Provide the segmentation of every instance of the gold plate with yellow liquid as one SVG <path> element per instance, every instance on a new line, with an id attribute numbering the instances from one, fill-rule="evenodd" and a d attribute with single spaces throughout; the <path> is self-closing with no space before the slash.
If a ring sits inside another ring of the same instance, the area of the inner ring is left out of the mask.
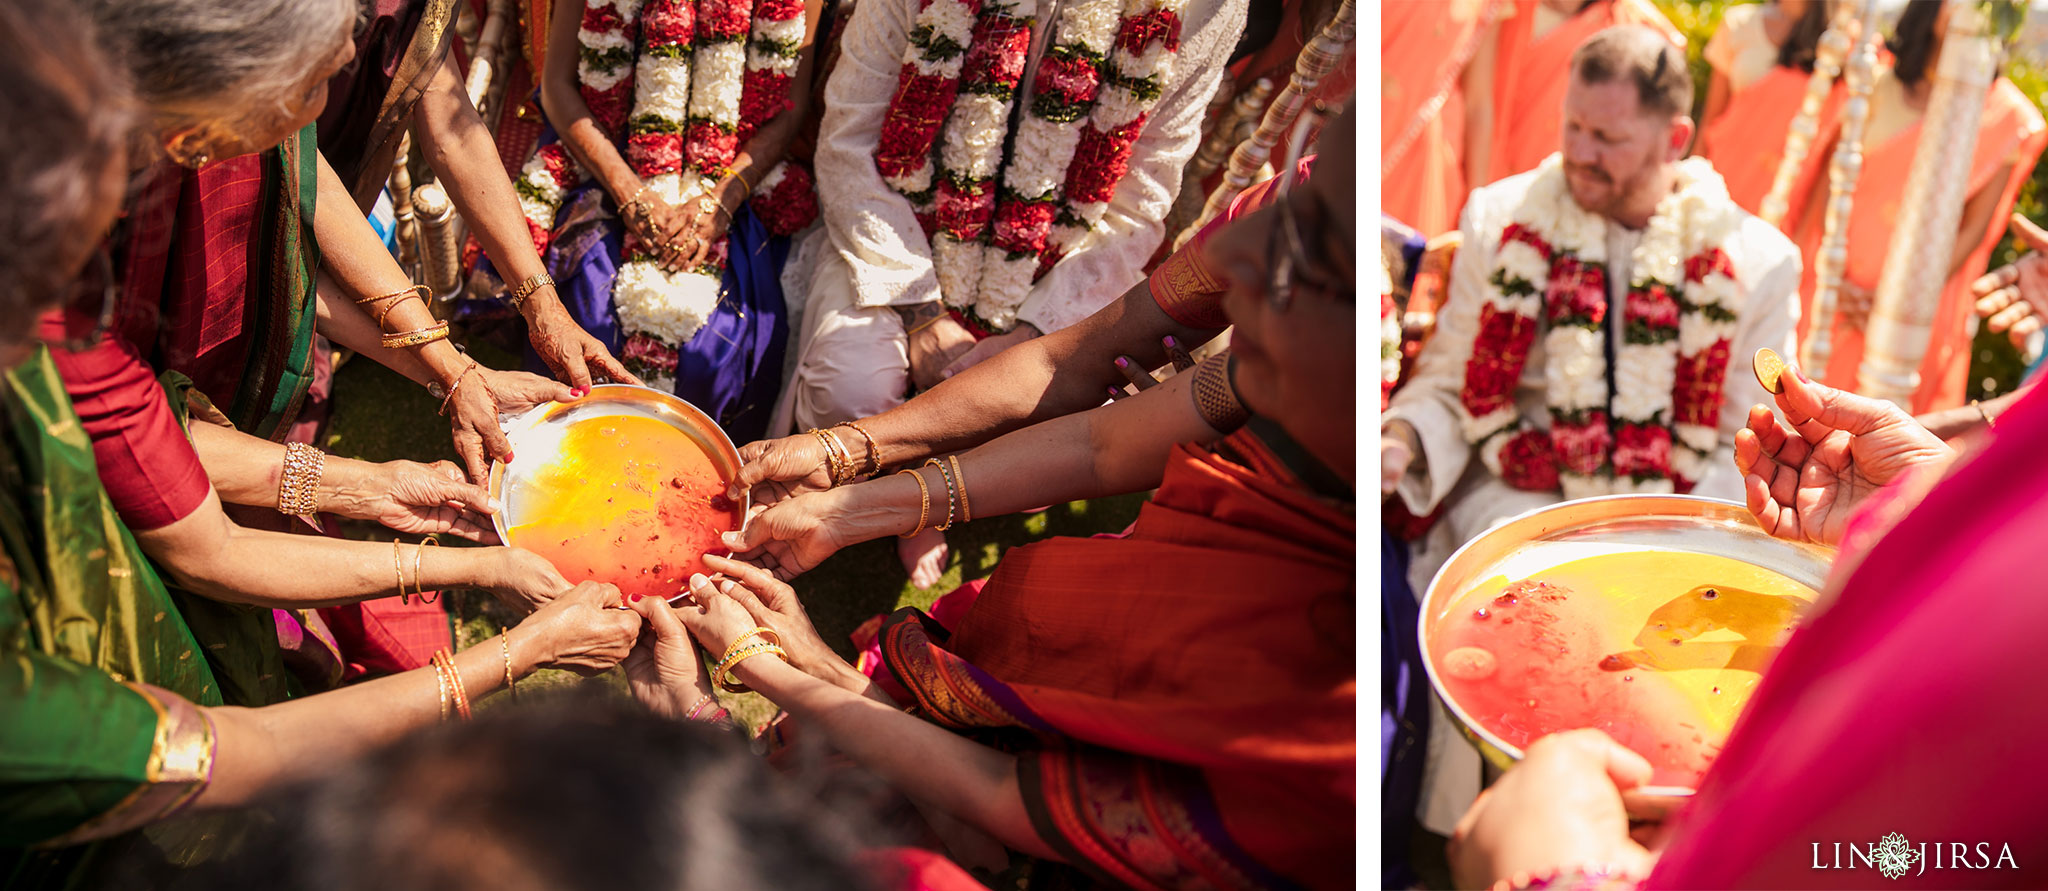
<path id="1" fill-rule="evenodd" d="M 1567 502 L 1524 514 L 1488 531 L 1453 555 L 1431 583 L 1423 601 L 1421 639 L 1425 670 L 1438 697 L 1487 759 L 1503 769 L 1521 757 L 1521 749 L 1492 728 L 1458 698 L 1461 691 L 1474 697 L 1474 708 L 1492 708 L 1459 676 L 1455 645 L 1472 633 L 1474 609 L 1493 607 L 1503 619 L 1514 615 L 1515 604 L 1502 611 L 1491 599 L 1532 577 L 1599 599 L 1578 603 L 1599 618 L 1557 642 L 1582 677 L 1589 666 L 1632 673 L 1639 693 L 1660 697 L 1665 709 L 1641 713 L 1641 697 L 1625 697 L 1637 711 L 1582 726 L 1656 727 L 1665 714 L 1683 714 L 1687 729 L 1712 748 L 1730 729 L 1760 676 L 1749 662 L 1774 652 L 1790 612 L 1803 612 L 1823 586 L 1833 550 L 1775 539 L 1762 531 L 1743 506 L 1714 499 L 1672 495 L 1624 495 Z M 1669 802 L 1691 794 L 1690 786 L 1666 785 L 1642 790 L 1638 799 Z M 1692 647 L 1670 644 L 1680 637 Z"/>

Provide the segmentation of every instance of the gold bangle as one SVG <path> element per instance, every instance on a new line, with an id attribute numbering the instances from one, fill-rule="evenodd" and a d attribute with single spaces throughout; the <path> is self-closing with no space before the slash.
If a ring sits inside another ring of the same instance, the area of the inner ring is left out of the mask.
<path id="1" fill-rule="evenodd" d="M 780 644 L 780 639 L 777 633 L 765 627 L 758 626 L 748 632 L 736 638 L 720 658 L 721 663 L 735 652 L 758 637 L 765 638 L 765 643 Z"/>
<path id="2" fill-rule="evenodd" d="M 743 195 L 747 196 L 751 196 L 753 192 L 753 186 L 738 168 L 728 168 L 727 172 L 733 177 L 738 179 L 743 187 Z M 743 196 L 743 203 L 746 199 Z"/>
<path id="3" fill-rule="evenodd" d="M 949 471 L 944 463 L 935 458 L 929 458 L 923 466 L 937 468 L 946 490 L 948 500 L 946 518 L 944 523 L 933 526 L 933 531 L 946 532 L 951 527 L 955 514 L 955 486 Z"/>
<path id="4" fill-rule="evenodd" d="M 1979 400 L 1972 400 L 1970 405 L 1977 410 L 1984 421 L 1987 428 L 1995 426 L 1995 422 L 1993 417 Z"/>
<path id="5" fill-rule="evenodd" d="M 937 323 L 941 320 L 949 317 L 949 313 L 945 312 L 941 313 L 916 325 L 906 331 L 906 338 L 913 336 L 925 329 Z"/>
<path id="6" fill-rule="evenodd" d="M 424 541 L 416 545 L 415 564 L 415 593 L 420 599 L 423 604 L 432 604 L 438 600 L 438 591 L 430 597 L 423 590 L 420 561 L 425 547 L 430 545 L 438 547 L 438 540 L 430 534 Z"/>
<path id="7" fill-rule="evenodd" d="M 916 481 L 920 494 L 920 515 L 916 526 L 909 533 L 901 533 L 898 537 L 906 539 L 913 537 L 922 532 L 929 515 L 929 489 L 922 477 L 916 470 L 906 468 L 898 471 L 897 475 L 909 474 Z"/>
<path id="8" fill-rule="evenodd" d="M 394 570 L 396 578 L 397 592 L 402 604 L 410 605 L 410 596 L 406 593 L 403 582 L 402 561 L 402 540 L 395 537 L 393 541 L 394 550 L 393 554 Z"/>
<path id="9" fill-rule="evenodd" d="M 525 279 L 509 293 L 508 299 L 515 312 L 522 311 L 525 300 L 533 293 L 542 287 L 554 286 L 556 282 L 545 272 Z"/>
<path id="10" fill-rule="evenodd" d="M 850 457 L 845 456 L 843 445 L 824 430 L 813 428 L 807 432 L 818 437 L 826 452 L 825 464 L 833 488 L 843 485 L 850 480 Z"/>
<path id="11" fill-rule="evenodd" d="M 879 473 L 882 466 L 877 445 L 871 434 L 856 421 L 847 421 L 833 426 L 837 427 L 842 426 L 851 428 L 861 435 L 866 442 L 868 449 L 869 469 L 864 472 L 871 475 Z"/>
<path id="12" fill-rule="evenodd" d="M 472 360 L 468 366 L 460 373 L 442 396 L 442 402 L 437 413 L 446 416 L 450 405 L 464 379 L 471 373 L 479 370 L 479 364 Z M 430 395 L 434 392 L 435 387 L 429 386 Z"/>
<path id="13" fill-rule="evenodd" d="M 446 649 L 436 651 L 433 657 L 437 664 L 442 666 L 449 676 L 449 684 L 452 694 L 454 709 L 457 715 L 467 722 L 473 717 L 461 676 L 453 662 L 452 657 Z"/>
<path id="14" fill-rule="evenodd" d="M 439 694 L 441 720 L 444 724 L 449 719 L 451 710 L 449 686 L 437 653 L 431 661 Z"/>
<path id="15" fill-rule="evenodd" d="M 957 486 L 961 509 L 960 523 L 966 523 L 971 521 L 971 512 L 967 489 L 965 485 L 960 463 L 957 455 L 948 455 L 947 459 L 952 468 Z"/>
<path id="16" fill-rule="evenodd" d="M 787 662 L 787 653 L 781 646 L 773 644 L 758 644 L 742 650 L 714 669 L 714 676 L 720 687 L 734 693 L 749 692 L 750 688 L 731 674 L 740 664 L 756 656 L 772 653 Z"/>
<path id="17" fill-rule="evenodd" d="M 448 321 L 444 320 L 432 325 L 407 332 L 383 335 L 381 345 L 388 349 L 400 349 L 420 346 L 446 338 L 450 333 Z"/>
<path id="18" fill-rule="evenodd" d="M 509 645 L 509 638 L 511 629 L 507 628 L 500 636 L 506 683 L 511 699 L 516 702 L 518 698 L 516 683 L 516 678 L 513 671 Z"/>
<path id="19" fill-rule="evenodd" d="M 324 475 L 325 453 L 307 444 L 294 442 L 287 443 L 281 471 L 277 509 L 288 516 L 311 517 L 318 513 L 317 492 Z"/>
<path id="20" fill-rule="evenodd" d="M 354 298 L 352 302 L 358 305 L 366 305 L 381 301 L 415 294 L 426 287 L 421 285 L 410 285 L 405 288 L 392 292 L 374 297 Z"/>

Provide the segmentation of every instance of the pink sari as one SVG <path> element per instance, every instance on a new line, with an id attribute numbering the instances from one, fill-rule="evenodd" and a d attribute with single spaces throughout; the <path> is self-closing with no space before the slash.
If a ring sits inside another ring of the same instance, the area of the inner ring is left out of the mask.
<path id="1" fill-rule="evenodd" d="M 2038 390 L 2001 417 L 1994 436 L 1917 502 L 1910 484 L 1865 511 L 1870 520 L 1898 519 L 1862 554 L 1853 539 L 1837 564 L 1829 604 L 1781 653 L 1692 804 L 1648 885 L 1659 888 L 1877 887 L 1889 884 L 1875 868 L 1849 854 L 1851 844 L 1865 852 L 1890 833 L 1900 833 L 1921 857 L 1904 874 L 1914 888 L 2048 887 L 2048 865 L 2038 841 L 2048 837 L 2048 815 L 2030 775 L 2048 749 L 2048 719 L 2034 667 L 2048 620 L 2048 580 L 2039 561 L 2048 522 L 2048 468 L 2042 464 L 2040 443 L 2048 440 L 2048 396 Z"/>

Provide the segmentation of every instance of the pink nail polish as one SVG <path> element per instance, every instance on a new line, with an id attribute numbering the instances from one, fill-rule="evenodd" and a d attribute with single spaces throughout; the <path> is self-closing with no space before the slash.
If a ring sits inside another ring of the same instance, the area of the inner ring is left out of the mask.
<path id="1" fill-rule="evenodd" d="M 1119 369 L 1127 368 L 1129 364 L 1128 360 L 1125 358 L 1120 356 L 1115 360 L 1115 364 Z"/>

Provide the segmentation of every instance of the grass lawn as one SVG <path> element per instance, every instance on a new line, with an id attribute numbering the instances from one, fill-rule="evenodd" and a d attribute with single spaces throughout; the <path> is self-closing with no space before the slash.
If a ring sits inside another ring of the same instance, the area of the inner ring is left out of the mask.
<path id="1" fill-rule="evenodd" d="M 868 618 L 904 606 L 924 607 L 962 582 L 990 575 L 1005 548 L 1053 536 L 1079 536 L 1124 530 L 1134 519 L 1144 500 L 1143 494 L 1057 505 L 1042 513 L 982 519 L 947 533 L 952 551 L 946 573 L 935 587 L 912 587 L 896 556 L 893 539 L 869 542 L 843 551 L 793 583 L 823 638 L 844 656 L 853 656 L 848 634 Z M 455 459 L 446 421 L 436 414 L 437 402 L 419 387 L 371 361 L 353 359 L 336 372 L 333 413 L 323 447 L 334 454 L 374 461 Z M 443 597 L 458 625 L 458 644 L 465 647 L 494 635 L 515 617 L 482 592 L 454 591 Z M 732 696 L 720 692 L 735 715 L 754 727 L 772 715 L 772 706 L 755 694 Z M 481 342 L 472 345 L 473 355 L 491 367 L 516 367 L 515 359 Z M 563 672 L 545 672 L 528 682 L 542 687 L 581 683 L 581 678 Z M 356 524 L 347 530 L 355 538 L 389 537 L 390 533 L 370 524 Z M 620 672 L 614 671 L 593 682 L 624 689 Z"/>

